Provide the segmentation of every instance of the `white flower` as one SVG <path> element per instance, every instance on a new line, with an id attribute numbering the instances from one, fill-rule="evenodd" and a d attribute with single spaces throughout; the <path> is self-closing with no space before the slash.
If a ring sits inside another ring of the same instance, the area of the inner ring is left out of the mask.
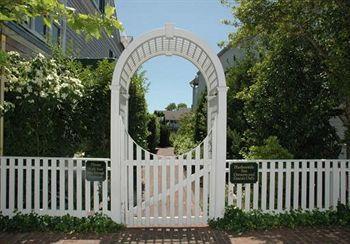
<path id="1" fill-rule="evenodd" d="M 27 88 L 27 91 L 30 93 L 33 91 L 32 86 L 29 85 Z"/>
<path id="2" fill-rule="evenodd" d="M 45 98 L 49 95 L 43 91 L 40 92 L 40 97 L 41 97 Z"/>
<path id="3" fill-rule="evenodd" d="M 22 88 L 20 87 L 19 87 L 16 89 L 18 93 L 21 93 L 22 92 Z"/>
<path id="4" fill-rule="evenodd" d="M 38 53 L 37 58 L 40 59 L 44 59 L 45 57 L 42 53 Z"/>
<path id="5" fill-rule="evenodd" d="M 10 79 L 12 82 L 17 82 L 18 80 L 19 79 L 15 76 L 11 76 Z"/>
<path id="6" fill-rule="evenodd" d="M 25 72 L 29 72 L 31 69 L 29 63 L 27 64 L 29 65 L 24 65 L 24 70 Z"/>
<path id="7" fill-rule="evenodd" d="M 32 99 L 27 101 L 30 103 L 34 103 L 34 100 Z"/>
<path id="8" fill-rule="evenodd" d="M 52 74 L 49 74 L 47 77 L 48 80 L 53 80 L 54 78 Z"/>
<path id="9" fill-rule="evenodd" d="M 69 94 L 64 93 L 60 96 L 64 99 L 66 99 L 68 95 Z"/>
<path id="10" fill-rule="evenodd" d="M 41 69 L 40 69 L 36 71 L 36 76 L 40 78 L 44 77 L 43 76 L 43 73 Z"/>
<path id="11" fill-rule="evenodd" d="M 38 86 L 42 86 L 42 80 L 40 79 L 35 79 L 33 82 L 37 84 Z"/>

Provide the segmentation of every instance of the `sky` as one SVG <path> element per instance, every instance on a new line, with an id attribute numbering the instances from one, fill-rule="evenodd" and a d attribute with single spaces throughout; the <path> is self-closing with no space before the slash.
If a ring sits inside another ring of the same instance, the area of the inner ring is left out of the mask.
<path id="1" fill-rule="evenodd" d="M 142 34 L 157 28 L 163 27 L 165 23 L 170 22 L 179 28 L 185 29 L 192 32 L 207 43 L 217 54 L 220 50 L 216 43 L 227 39 L 227 34 L 233 31 L 233 27 L 227 26 L 220 23 L 220 19 L 231 19 L 230 9 L 220 4 L 218 0 L 116 0 L 117 14 L 125 29 L 124 34 L 137 38 Z M 149 111 L 162 110 L 171 102 L 180 103 L 184 102 L 190 107 L 192 103 L 192 89 L 188 83 L 195 77 L 198 70 L 193 64 L 182 58 L 174 56 L 167 57 L 161 56 L 152 59 L 143 64 L 142 69 L 146 71 L 146 77 L 148 78 L 149 88 L 146 98 Z"/>

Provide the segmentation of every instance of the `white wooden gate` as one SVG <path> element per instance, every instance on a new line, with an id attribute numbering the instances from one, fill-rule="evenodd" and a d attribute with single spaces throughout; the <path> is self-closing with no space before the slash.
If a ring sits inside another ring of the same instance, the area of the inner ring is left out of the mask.
<path id="1" fill-rule="evenodd" d="M 124 131 L 125 145 L 127 145 L 123 156 L 122 175 L 122 179 L 123 191 L 122 204 L 124 211 L 124 222 L 129 226 L 185 226 L 206 224 L 210 213 L 213 213 L 213 204 L 211 204 L 210 195 L 214 194 L 213 182 L 215 178 L 213 163 L 213 158 L 215 158 L 215 148 L 212 147 L 216 127 L 215 125 L 206 138 L 197 147 L 182 155 L 178 156 L 161 156 L 150 153 L 139 146 L 131 137 L 125 129 Z"/>
<path id="2" fill-rule="evenodd" d="M 118 60 L 113 76 L 111 88 L 111 201 L 112 217 L 115 221 L 125 223 L 129 226 L 192 225 L 206 222 L 208 217 L 215 218 L 223 216 L 225 204 L 225 172 L 226 150 L 226 96 L 227 90 L 223 68 L 218 57 L 205 43 L 188 31 L 176 28 L 171 24 L 166 24 L 164 28 L 154 30 L 145 34 L 131 42 L 123 52 Z M 158 157 L 144 150 L 133 141 L 127 133 L 129 88 L 131 78 L 140 66 L 147 60 L 160 55 L 176 55 L 184 58 L 193 63 L 201 72 L 206 82 L 208 107 L 207 118 L 208 137 L 197 147 L 186 154 L 176 157 Z"/>

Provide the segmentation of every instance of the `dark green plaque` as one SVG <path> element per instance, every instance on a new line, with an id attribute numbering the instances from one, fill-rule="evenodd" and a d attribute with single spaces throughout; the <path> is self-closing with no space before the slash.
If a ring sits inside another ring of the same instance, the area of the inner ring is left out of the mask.
<path id="1" fill-rule="evenodd" d="M 258 179 L 258 164 L 253 162 L 243 162 L 241 163 L 231 163 L 230 168 L 230 182 L 233 183 L 256 183 Z"/>
<path id="2" fill-rule="evenodd" d="M 102 181 L 106 180 L 106 163 L 102 161 L 87 161 L 86 164 L 86 180 L 91 181 Z"/>

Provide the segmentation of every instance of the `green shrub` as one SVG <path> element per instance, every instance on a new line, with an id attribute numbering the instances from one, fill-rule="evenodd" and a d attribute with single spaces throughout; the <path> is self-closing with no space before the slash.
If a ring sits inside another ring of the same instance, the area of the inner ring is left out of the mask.
<path id="1" fill-rule="evenodd" d="M 73 71 L 73 66 L 77 68 L 78 64 L 69 59 L 57 59 L 45 57 L 41 54 L 36 55 L 32 60 L 25 60 L 18 53 L 12 52 L 8 52 L 8 64 L 4 68 L 4 75 L 6 79 L 6 98 L 7 108 L 4 117 L 5 128 L 4 139 L 5 155 L 46 156 L 73 156 L 78 147 L 80 141 L 78 111 L 78 104 L 84 93 L 83 84 L 81 80 L 77 78 L 77 73 Z"/>
<path id="2" fill-rule="evenodd" d="M 158 145 L 160 141 L 160 125 L 158 117 L 153 114 L 152 113 L 149 117 L 149 121 L 147 126 L 148 128 L 148 135 L 147 140 L 148 148 L 152 153 L 156 153 L 156 148 Z"/>
<path id="3" fill-rule="evenodd" d="M 292 159 L 293 155 L 286 149 L 281 146 L 276 136 L 270 136 L 265 140 L 265 144 L 261 146 L 252 146 L 249 148 L 249 152 L 247 154 L 243 152 L 242 153 L 243 157 L 247 159 Z"/>
<path id="4" fill-rule="evenodd" d="M 187 135 L 185 135 L 179 134 L 174 141 L 174 145 L 173 143 L 175 154 L 180 155 L 186 153 L 190 150 L 196 146 L 196 145 L 192 138 Z"/>
<path id="5" fill-rule="evenodd" d="M 116 223 L 110 218 L 105 215 L 101 214 L 94 214 L 96 215 L 81 218 L 75 217 L 69 215 L 61 216 L 57 216 L 39 215 L 35 213 L 25 214 L 17 213 L 11 218 L 7 216 L 0 215 L 0 231 L 5 232 L 23 232 L 38 231 L 43 232 L 47 231 L 69 233 L 111 233 L 116 232 L 122 229 L 123 225 Z"/>
<path id="6" fill-rule="evenodd" d="M 264 213 L 260 210 L 256 210 L 245 212 L 233 206 L 228 206 L 225 211 L 224 217 L 213 220 L 209 220 L 209 224 L 212 228 L 240 233 L 253 230 L 265 230 L 284 227 L 291 228 L 306 226 L 312 227 L 313 226 L 350 226 L 350 207 L 345 205 L 339 204 L 336 210 L 331 210 L 321 211 L 317 209 L 310 211 L 293 210 L 285 213 Z"/>
<path id="7" fill-rule="evenodd" d="M 171 146 L 170 141 L 170 129 L 168 125 L 164 124 L 160 124 L 160 139 L 159 146 L 162 147 L 166 147 Z"/>

